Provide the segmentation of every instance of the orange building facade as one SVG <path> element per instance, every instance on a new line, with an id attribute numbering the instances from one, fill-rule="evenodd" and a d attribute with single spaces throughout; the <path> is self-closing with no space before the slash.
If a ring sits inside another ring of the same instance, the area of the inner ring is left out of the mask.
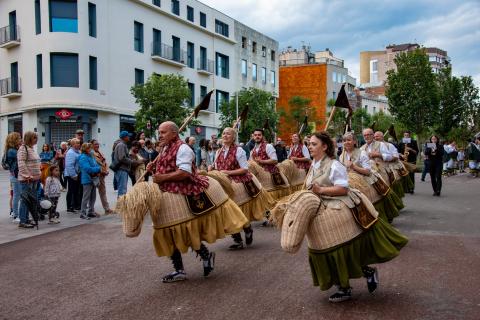
<path id="1" fill-rule="evenodd" d="M 300 96 L 311 100 L 310 104 L 316 112 L 315 126 L 317 130 L 321 130 L 326 121 L 327 73 L 327 64 L 308 64 L 310 65 L 282 66 L 279 69 L 279 96 L 277 100 L 277 110 L 284 109 L 287 113 L 290 112 L 289 101 L 293 96 Z M 285 119 L 281 116 L 280 121 L 278 136 L 289 144 L 291 141 L 291 134 L 297 131 L 297 124 L 293 123 L 287 123 Z M 313 120 L 309 118 L 309 123 Z"/>

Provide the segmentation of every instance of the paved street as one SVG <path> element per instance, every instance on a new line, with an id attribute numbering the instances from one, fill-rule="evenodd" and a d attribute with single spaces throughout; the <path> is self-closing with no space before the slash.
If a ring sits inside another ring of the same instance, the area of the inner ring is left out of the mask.
<path id="1" fill-rule="evenodd" d="M 139 238 L 127 239 L 122 233 L 120 220 L 116 216 L 84 223 L 77 218 L 68 218 L 62 213 L 62 226 L 82 225 L 10 242 L 6 242 L 5 229 L 13 240 L 18 229 L 3 216 L 8 215 L 8 210 L 4 210 L 0 223 L 2 242 L 0 252 L 0 319 L 268 319 L 477 319 L 480 312 L 480 279 L 477 274 L 480 269 L 480 213 L 478 206 L 480 179 L 459 175 L 444 180 L 444 189 L 440 198 L 433 197 L 429 182 L 417 182 L 416 195 L 406 195 L 406 208 L 393 224 L 409 237 L 410 241 L 395 260 L 379 266 L 381 286 L 373 295 L 368 293 L 364 279 L 352 280 L 353 300 L 339 304 L 331 304 L 326 300 L 333 291 L 323 292 L 312 286 L 305 246 L 295 255 L 284 253 L 280 247 L 280 233 L 277 229 L 254 226 L 254 245 L 250 249 L 232 253 L 226 249 L 232 240 L 226 239 L 210 246 L 217 254 L 216 269 L 208 280 L 202 277 L 201 263 L 191 252 L 183 256 L 189 279 L 182 283 L 163 284 L 160 278 L 171 270 L 169 259 L 156 257 L 151 243 L 151 231 L 147 220 Z M 6 190 L 1 190 L 2 208 L 8 208 Z M 43 224 L 39 231 L 27 230 L 28 235 L 38 234 L 48 230 Z"/>

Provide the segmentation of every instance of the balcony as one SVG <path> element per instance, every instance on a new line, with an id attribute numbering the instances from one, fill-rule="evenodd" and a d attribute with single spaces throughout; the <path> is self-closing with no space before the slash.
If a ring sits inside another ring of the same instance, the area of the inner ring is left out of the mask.
<path id="1" fill-rule="evenodd" d="M 213 60 L 203 59 L 198 59 L 197 62 L 197 72 L 201 74 L 208 75 L 213 75 L 214 71 L 214 62 Z"/>
<path id="2" fill-rule="evenodd" d="M 0 97 L 4 98 L 8 98 L 8 99 L 20 97 L 22 95 L 21 86 L 21 79 L 17 77 L 18 78 L 9 78 L 1 79 L 0 82 Z"/>
<path id="3" fill-rule="evenodd" d="M 187 55 L 185 51 L 178 48 L 174 48 L 171 46 L 161 43 L 162 44 L 152 43 L 151 58 L 156 61 L 162 62 L 170 65 L 182 68 L 186 66 L 185 64 Z"/>
<path id="4" fill-rule="evenodd" d="M 215 99 L 212 98 L 210 101 L 209 106 L 207 110 L 203 110 L 200 112 L 208 112 L 215 113 L 216 111 L 216 104 Z M 203 99 L 203 97 L 198 97 L 197 100 L 197 105 L 201 103 Z"/>
<path id="5" fill-rule="evenodd" d="M 0 48 L 4 48 L 7 49 L 20 45 L 20 30 L 19 26 L 9 26 L 11 25 L 0 28 Z"/>

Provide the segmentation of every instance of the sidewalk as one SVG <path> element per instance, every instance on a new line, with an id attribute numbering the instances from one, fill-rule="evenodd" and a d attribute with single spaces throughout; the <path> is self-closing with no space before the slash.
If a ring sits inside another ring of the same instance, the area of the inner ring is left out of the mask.
<path id="1" fill-rule="evenodd" d="M 79 213 L 66 213 L 66 192 L 62 192 L 57 208 L 60 215 L 61 224 L 51 225 L 47 224 L 48 220 L 40 221 L 38 229 L 19 229 L 17 224 L 9 217 L 10 208 L 9 204 L 10 192 L 9 172 L 4 170 L 0 170 L 0 208 L 3 208 L 0 211 L 0 244 L 51 232 L 84 224 L 95 223 L 95 222 L 113 219 L 120 220 L 117 215 L 104 216 L 104 211 L 97 191 L 97 196 L 95 210 L 97 213 L 101 214 L 101 218 L 94 218 L 90 220 L 79 219 Z M 111 172 L 106 178 L 107 194 L 111 210 L 115 208 L 117 195 L 113 188 L 113 172 Z M 129 180 L 129 188 L 132 187 Z"/>

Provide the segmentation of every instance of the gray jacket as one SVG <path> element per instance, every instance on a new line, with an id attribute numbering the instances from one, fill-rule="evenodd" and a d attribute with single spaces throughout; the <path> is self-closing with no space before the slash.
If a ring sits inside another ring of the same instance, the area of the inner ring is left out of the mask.
<path id="1" fill-rule="evenodd" d="M 123 170 L 129 172 L 133 163 L 133 162 L 129 157 L 128 147 L 127 146 L 123 140 L 122 140 L 115 146 L 114 153 L 114 161 L 119 162 L 120 164 L 119 170 Z"/>

